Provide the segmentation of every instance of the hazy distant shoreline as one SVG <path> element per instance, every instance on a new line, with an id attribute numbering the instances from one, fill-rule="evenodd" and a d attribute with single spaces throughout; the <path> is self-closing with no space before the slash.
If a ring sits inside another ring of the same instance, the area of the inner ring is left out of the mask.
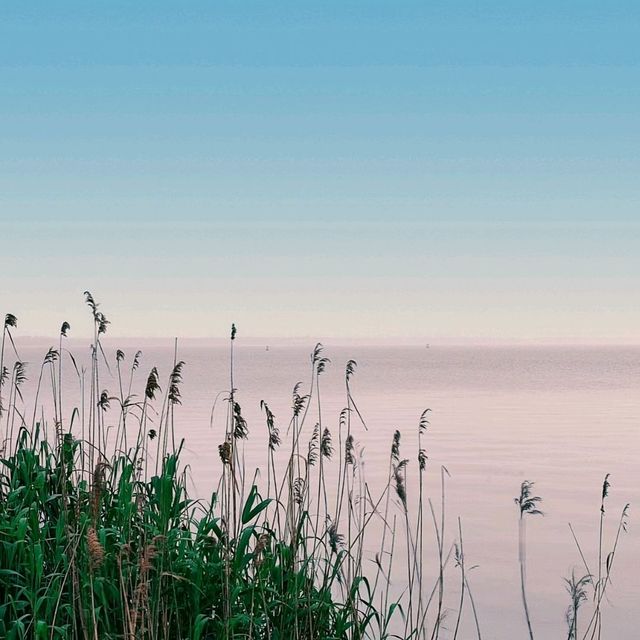
<path id="1" fill-rule="evenodd" d="M 319 342 L 328 347 L 346 347 L 350 346 L 383 347 L 447 348 L 452 347 L 498 347 L 502 348 L 515 347 L 557 347 L 594 348 L 601 347 L 640 348 L 640 340 L 624 339 L 614 339 L 550 338 L 530 339 L 448 338 L 403 338 L 399 337 L 377 338 L 324 337 L 306 336 L 288 337 L 248 336 L 241 339 L 238 344 L 238 348 L 249 347 L 312 347 Z M 177 339 L 179 344 L 187 346 L 201 346 L 228 347 L 228 340 L 218 337 L 190 337 L 170 336 L 144 337 L 109 335 L 102 339 L 105 345 L 124 346 L 166 346 L 172 344 Z M 51 336 L 20 336 L 20 343 L 34 345 L 51 343 Z M 77 345 L 91 342 L 92 336 L 69 336 L 68 344 Z"/>

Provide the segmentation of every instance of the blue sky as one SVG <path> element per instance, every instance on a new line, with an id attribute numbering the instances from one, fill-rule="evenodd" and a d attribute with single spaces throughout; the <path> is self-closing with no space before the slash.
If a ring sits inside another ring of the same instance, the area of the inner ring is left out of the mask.
<path id="1" fill-rule="evenodd" d="M 0 311 L 16 313 L 23 333 L 51 333 L 66 318 L 80 335 L 89 329 L 80 294 L 89 288 L 102 303 L 116 335 L 221 336 L 233 320 L 249 335 L 277 336 L 638 339 L 640 335 L 639 285 L 640 5 L 629 2 L 269 2 L 111 2 L 3 3 L 0 12 Z"/>

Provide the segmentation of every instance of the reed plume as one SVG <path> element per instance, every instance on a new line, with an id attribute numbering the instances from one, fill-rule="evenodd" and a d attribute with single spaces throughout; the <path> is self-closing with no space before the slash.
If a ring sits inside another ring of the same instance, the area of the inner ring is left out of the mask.
<path id="1" fill-rule="evenodd" d="M 534 483 L 526 480 L 521 483 L 520 495 L 513 500 L 519 508 L 519 555 L 521 586 L 521 593 L 526 622 L 529 634 L 530 640 L 534 640 L 534 638 L 526 593 L 526 541 L 525 516 L 544 515 L 537 505 L 541 502 L 541 498 L 532 494 Z"/>

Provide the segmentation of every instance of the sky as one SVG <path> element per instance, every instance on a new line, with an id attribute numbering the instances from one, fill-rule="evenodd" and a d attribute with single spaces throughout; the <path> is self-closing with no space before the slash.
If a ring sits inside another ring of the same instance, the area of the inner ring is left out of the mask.
<path id="1" fill-rule="evenodd" d="M 89 335 L 92 326 L 81 292 L 90 290 L 111 322 L 108 333 L 118 336 L 222 336 L 233 321 L 245 336 L 452 339 L 549 339 L 640 341 L 640 5 L 636 2 L 415 2 L 395 1 L 253 2 L 73 2 L 3 2 L 0 6 L 0 312 L 16 314 L 22 335 L 55 335 L 63 319 L 71 322 L 73 335 Z"/>

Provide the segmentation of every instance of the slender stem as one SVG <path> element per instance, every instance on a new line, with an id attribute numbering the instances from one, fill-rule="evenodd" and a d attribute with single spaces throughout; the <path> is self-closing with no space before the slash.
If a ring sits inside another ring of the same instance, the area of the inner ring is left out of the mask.
<path id="1" fill-rule="evenodd" d="M 530 640 L 534 639 L 527 600 L 525 584 L 526 580 L 526 540 L 525 521 L 522 511 L 519 522 L 519 555 L 520 567 L 521 589 L 521 593 L 524 611 Z"/>

